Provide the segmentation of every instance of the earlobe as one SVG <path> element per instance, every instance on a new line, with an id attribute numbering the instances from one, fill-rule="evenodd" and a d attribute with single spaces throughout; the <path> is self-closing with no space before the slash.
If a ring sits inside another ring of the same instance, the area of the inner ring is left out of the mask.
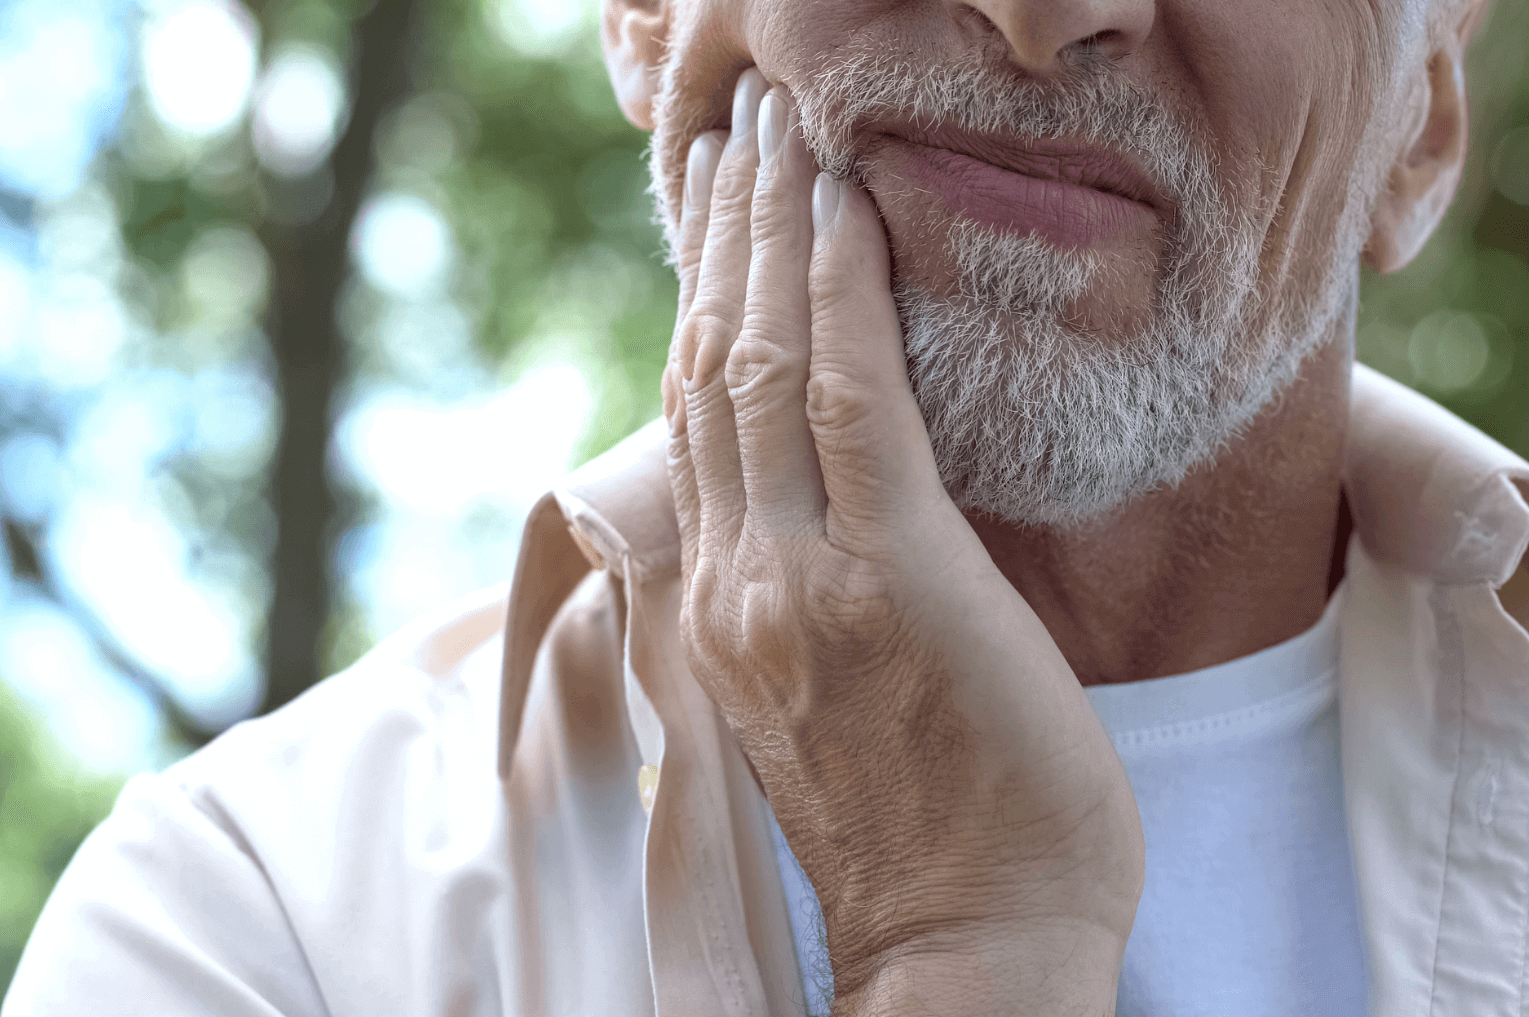
<path id="1" fill-rule="evenodd" d="M 1378 202 L 1371 222 L 1372 230 L 1363 254 L 1364 262 L 1382 274 L 1402 269 L 1413 259 L 1437 227 L 1451 203 L 1463 169 L 1468 131 L 1468 113 L 1462 62 L 1463 46 L 1449 45 L 1432 53 L 1426 69 L 1426 82 L 1417 101 L 1426 104 L 1390 172 L 1387 189 Z"/>
<path id="2" fill-rule="evenodd" d="M 665 22 L 661 0 L 605 0 L 602 16 L 601 36 L 606 64 L 619 106 L 629 121 L 642 130 L 653 130 L 652 103 L 658 91 L 660 67 L 665 41 Z"/>

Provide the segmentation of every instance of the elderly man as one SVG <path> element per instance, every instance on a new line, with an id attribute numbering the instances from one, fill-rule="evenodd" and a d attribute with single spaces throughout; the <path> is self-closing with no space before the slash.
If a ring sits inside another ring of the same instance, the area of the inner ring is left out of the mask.
<path id="1" fill-rule="evenodd" d="M 682 286 L 659 421 L 545 497 L 529 520 L 513 583 L 397 636 L 278 714 L 237 728 L 162 776 L 137 778 L 65 874 L 30 943 L 4 1013 L 307 1014 L 1076 1014 L 1522 1014 L 1529 1006 L 1529 639 L 1516 570 L 1529 542 L 1529 465 L 1419 397 L 1352 365 L 1359 262 L 1394 270 L 1418 251 L 1450 202 L 1466 145 L 1462 54 L 1480 9 L 1472 0 L 1381 0 L 1365 5 L 1184 0 L 607 0 L 602 31 L 619 102 L 633 123 L 652 130 L 655 190 Z"/>

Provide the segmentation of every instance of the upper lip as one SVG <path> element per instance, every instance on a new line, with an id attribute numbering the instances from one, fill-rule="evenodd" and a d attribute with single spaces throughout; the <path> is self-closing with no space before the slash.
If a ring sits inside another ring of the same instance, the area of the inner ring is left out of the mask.
<path id="1" fill-rule="evenodd" d="M 1017 138 L 971 132 L 942 125 L 923 127 L 910 124 L 878 125 L 879 132 L 897 140 L 950 151 L 1026 176 L 1076 184 L 1145 204 L 1162 213 L 1170 212 L 1169 202 L 1147 174 L 1124 154 L 1104 147 L 1060 139 Z"/>

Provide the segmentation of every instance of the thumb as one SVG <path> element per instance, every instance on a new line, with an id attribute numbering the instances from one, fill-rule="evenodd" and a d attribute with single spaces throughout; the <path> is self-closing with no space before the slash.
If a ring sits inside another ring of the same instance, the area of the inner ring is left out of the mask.
<path id="1" fill-rule="evenodd" d="M 866 191 L 819 173 L 813 191 L 814 246 L 809 273 L 812 349 L 807 390 L 807 411 L 818 452 L 828 505 L 829 537 L 874 533 L 919 514 L 933 503 L 949 504 L 933 457 L 927 432 L 909 383 L 901 331 L 891 290 L 890 259 L 886 237 L 874 203 Z"/>

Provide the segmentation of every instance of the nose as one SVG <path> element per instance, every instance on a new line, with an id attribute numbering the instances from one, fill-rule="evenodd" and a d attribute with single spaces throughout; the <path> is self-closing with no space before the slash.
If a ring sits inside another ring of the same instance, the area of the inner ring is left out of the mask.
<path id="1" fill-rule="evenodd" d="M 1012 59 L 1026 71 L 1042 74 L 1054 69 L 1064 53 L 1089 49 L 1118 61 L 1142 48 L 1154 21 L 1156 0 L 968 0 L 957 5 L 969 16 L 974 13 L 982 16 L 1004 36 L 1012 51 Z"/>

